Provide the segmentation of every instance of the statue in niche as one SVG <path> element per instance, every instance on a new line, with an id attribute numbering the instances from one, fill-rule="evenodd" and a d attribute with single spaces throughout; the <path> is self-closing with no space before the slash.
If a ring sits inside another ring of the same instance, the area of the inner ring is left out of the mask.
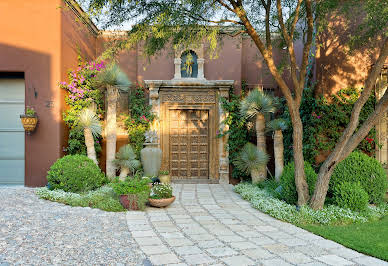
<path id="1" fill-rule="evenodd" d="M 183 53 L 181 57 L 181 77 L 184 78 L 197 78 L 198 76 L 198 65 L 197 61 L 198 57 L 195 52 L 190 50 Z"/>

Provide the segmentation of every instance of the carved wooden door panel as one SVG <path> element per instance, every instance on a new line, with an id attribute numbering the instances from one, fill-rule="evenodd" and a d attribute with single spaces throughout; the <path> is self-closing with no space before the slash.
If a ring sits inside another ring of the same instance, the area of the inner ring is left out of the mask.
<path id="1" fill-rule="evenodd" d="M 208 110 L 188 110 L 180 109 L 178 110 L 170 110 L 169 114 L 170 126 L 169 134 L 170 170 L 172 177 L 178 179 L 208 179 L 209 177 L 209 114 Z"/>

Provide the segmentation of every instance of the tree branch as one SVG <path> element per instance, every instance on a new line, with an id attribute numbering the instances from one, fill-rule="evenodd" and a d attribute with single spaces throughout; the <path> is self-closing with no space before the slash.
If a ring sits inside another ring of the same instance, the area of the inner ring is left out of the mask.
<path id="1" fill-rule="evenodd" d="M 234 10 L 229 6 L 222 0 L 216 0 L 216 1 L 230 11 L 234 13 Z"/>

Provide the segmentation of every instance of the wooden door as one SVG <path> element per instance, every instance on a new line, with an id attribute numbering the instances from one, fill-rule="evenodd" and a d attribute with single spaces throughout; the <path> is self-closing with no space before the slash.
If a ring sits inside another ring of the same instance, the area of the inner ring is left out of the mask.
<path id="1" fill-rule="evenodd" d="M 169 110 L 170 121 L 169 130 L 169 145 L 170 171 L 172 178 L 179 179 L 209 179 L 209 114 L 208 110 L 192 110 L 178 109 L 178 110 Z"/>

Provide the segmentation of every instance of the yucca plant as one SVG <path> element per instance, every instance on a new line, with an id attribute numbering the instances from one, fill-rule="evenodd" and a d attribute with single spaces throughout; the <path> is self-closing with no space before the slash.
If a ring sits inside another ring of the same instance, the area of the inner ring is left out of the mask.
<path id="1" fill-rule="evenodd" d="M 274 146 L 275 168 L 275 177 L 276 181 L 280 181 L 280 177 L 283 171 L 284 165 L 284 152 L 283 135 L 282 131 L 283 131 L 288 128 L 287 122 L 283 119 L 278 118 L 280 119 L 275 119 L 267 123 L 267 130 L 270 131 L 274 132 L 273 136 L 274 142 Z"/>
<path id="2" fill-rule="evenodd" d="M 138 160 L 134 151 L 131 145 L 127 144 L 129 145 L 122 146 L 119 151 L 116 155 L 116 159 L 112 162 L 119 168 L 120 168 L 120 180 L 124 180 L 126 178 L 131 171 L 133 176 L 135 172 L 135 171 L 139 169 L 140 169 L 141 165 L 140 161 Z"/>
<path id="3" fill-rule="evenodd" d="M 265 127 L 266 122 L 265 117 L 266 114 L 273 113 L 276 111 L 276 107 L 277 103 L 274 97 L 263 92 L 258 89 L 255 89 L 248 93 L 245 99 L 241 102 L 240 111 L 243 117 L 247 119 L 256 119 L 257 148 L 267 154 L 266 148 Z M 267 176 L 266 167 L 261 170 L 264 171 L 260 174 L 265 177 Z"/>
<path id="4" fill-rule="evenodd" d="M 95 86 L 100 88 L 106 90 L 107 94 L 107 105 L 106 126 L 105 130 L 106 134 L 106 173 L 108 177 L 112 178 L 115 176 L 116 170 L 113 160 L 115 159 L 116 147 L 117 131 L 116 120 L 117 104 L 119 92 L 118 88 L 119 86 L 123 89 L 127 89 L 131 83 L 124 72 L 120 69 L 118 65 L 114 63 L 109 63 L 96 77 L 94 83 Z"/>
<path id="5" fill-rule="evenodd" d="M 96 114 L 93 110 L 89 109 L 85 109 L 80 112 L 80 113 L 78 121 L 78 128 L 79 126 L 83 130 L 85 139 L 85 143 L 87 148 L 87 156 L 91 159 L 98 165 L 94 143 L 94 137 L 97 137 L 101 135 L 101 130 L 102 132 L 100 121 Z"/>
<path id="6" fill-rule="evenodd" d="M 235 166 L 241 171 L 247 174 L 247 175 L 251 175 L 252 183 L 256 184 L 266 179 L 266 176 L 262 173 L 266 171 L 266 166 L 269 158 L 267 154 L 263 151 L 258 149 L 254 144 L 248 142 L 242 149 L 239 154 L 234 161 Z"/>

